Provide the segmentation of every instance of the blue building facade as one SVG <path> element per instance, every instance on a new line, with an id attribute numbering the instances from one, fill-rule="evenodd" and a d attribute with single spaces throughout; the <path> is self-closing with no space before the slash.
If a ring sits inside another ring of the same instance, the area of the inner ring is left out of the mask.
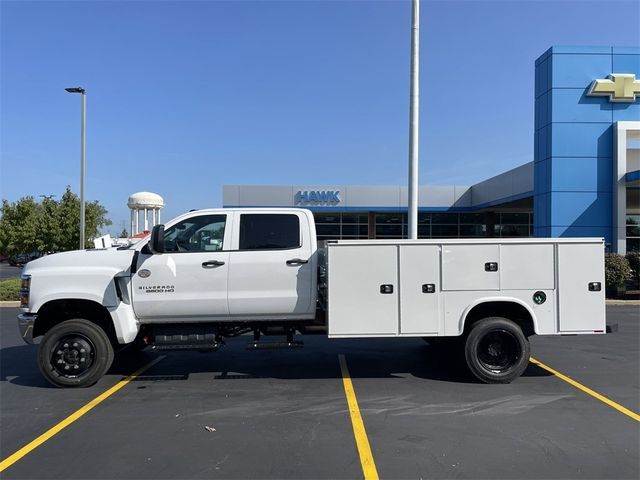
<path id="1" fill-rule="evenodd" d="M 621 101 L 607 95 L 595 95 L 590 91 L 595 81 L 617 73 L 627 75 L 634 74 L 640 80 L 640 47 L 557 47 L 553 46 L 537 59 L 535 65 L 535 133 L 534 156 L 534 235 L 538 237 L 562 237 L 603 236 L 609 244 L 615 243 L 616 189 L 616 153 L 615 142 L 617 122 L 640 121 L 640 95 L 634 100 Z"/>

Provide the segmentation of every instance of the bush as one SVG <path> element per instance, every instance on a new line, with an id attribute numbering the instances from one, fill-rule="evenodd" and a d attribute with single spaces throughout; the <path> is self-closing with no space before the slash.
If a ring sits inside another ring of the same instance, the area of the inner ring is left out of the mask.
<path id="1" fill-rule="evenodd" d="M 631 278 L 631 269 L 627 260 L 624 256 L 615 253 L 605 254 L 605 275 L 606 289 L 609 290 L 615 289 L 619 287 L 623 287 L 627 281 Z"/>
<path id="2" fill-rule="evenodd" d="M 640 252 L 630 252 L 626 254 L 626 258 L 632 271 L 632 278 L 635 283 L 640 282 Z"/>
<path id="3" fill-rule="evenodd" d="M 19 292 L 21 284 L 21 278 L 13 278 L 0 281 L 0 301 L 15 301 L 19 300 Z"/>

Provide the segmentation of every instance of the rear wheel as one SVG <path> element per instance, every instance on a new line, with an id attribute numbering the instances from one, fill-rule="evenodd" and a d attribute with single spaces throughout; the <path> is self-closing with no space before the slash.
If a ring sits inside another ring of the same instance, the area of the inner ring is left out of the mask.
<path id="1" fill-rule="evenodd" d="M 72 319 L 60 323 L 52 328 L 45 334 L 38 351 L 38 365 L 45 378 L 54 385 L 60 387 L 86 387 L 94 384 L 103 376 L 112 364 L 114 356 L 113 348 L 107 334 L 97 325 L 85 319 Z"/>
<path id="2" fill-rule="evenodd" d="M 519 326 L 511 320 L 499 317 L 490 317 L 479 321 L 473 326 L 466 340 L 465 347 L 465 356 L 467 365 L 472 374 L 484 383 L 509 383 L 522 375 L 528 364 L 530 353 L 530 347 L 529 342 Z"/>

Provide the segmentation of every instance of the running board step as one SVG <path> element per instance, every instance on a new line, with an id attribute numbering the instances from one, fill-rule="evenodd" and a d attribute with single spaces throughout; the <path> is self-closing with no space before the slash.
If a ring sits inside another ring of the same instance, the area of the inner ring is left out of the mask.
<path id="1" fill-rule="evenodd" d="M 305 342 L 299 341 L 270 342 L 254 341 L 247 344 L 246 349 L 248 350 L 271 349 L 291 349 L 302 348 Z"/>
<path id="2" fill-rule="evenodd" d="M 186 351 L 194 351 L 209 352 L 216 351 L 224 344 L 216 334 L 205 326 L 193 325 L 157 325 L 150 333 L 148 342 L 152 350 L 157 351 L 167 351 L 171 350 Z"/>
<path id="3" fill-rule="evenodd" d="M 152 344 L 150 348 L 154 351 L 160 351 L 177 350 L 181 351 L 190 350 L 212 352 L 216 351 L 220 348 L 221 344 L 217 343 L 213 344 Z"/>

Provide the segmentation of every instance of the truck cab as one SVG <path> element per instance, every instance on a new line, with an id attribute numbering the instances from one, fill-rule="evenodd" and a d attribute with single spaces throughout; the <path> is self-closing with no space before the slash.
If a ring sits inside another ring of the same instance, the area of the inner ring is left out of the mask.
<path id="1" fill-rule="evenodd" d="M 183 322 L 290 320 L 312 319 L 316 314 L 316 248 L 315 226 L 310 212 L 301 210 L 263 210 L 201 210 L 178 217 L 166 226 L 161 233 L 163 246 L 153 251 L 149 242 L 142 242 L 135 247 L 137 254 L 132 266 L 131 279 L 132 303 L 136 318 L 142 323 L 155 323 L 170 322 L 178 318 Z"/>
<path id="2" fill-rule="evenodd" d="M 284 333 L 290 338 L 294 330 L 315 322 L 317 297 L 317 249 L 315 227 L 312 212 L 300 209 L 205 209 L 186 213 L 161 226 L 156 226 L 152 234 L 127 248 L 84 250 L 51 255 L 29 263 L 23 271 L 19 325 L 23 339 L 29 344 L 41 335 L 38 364 L 45 377 L 56 386 L 86 386 L 96 382 L 108 369 L 116 352 L 126 346 L 150 346 L 156 349 L 181 349 L 216 350 L 223 342 L 223 338 L 249 332 Z"/>

